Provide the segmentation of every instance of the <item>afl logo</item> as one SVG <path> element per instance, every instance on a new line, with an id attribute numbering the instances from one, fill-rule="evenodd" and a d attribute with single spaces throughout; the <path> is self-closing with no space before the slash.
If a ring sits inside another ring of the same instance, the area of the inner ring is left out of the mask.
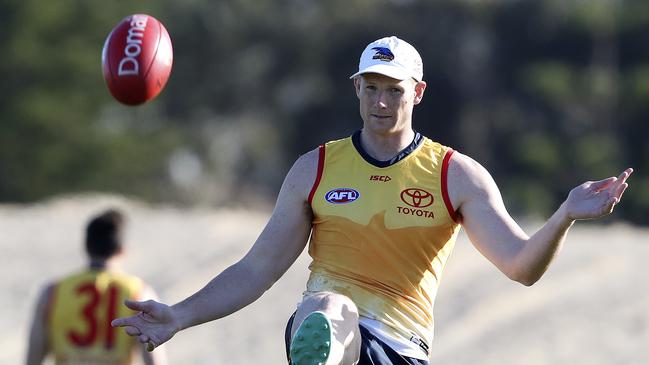
<path id="1" fill-rule="evenodd" d="M 354 189 L 350 188 L 337 188 L 332 190 L 331 190 L 325 194 L 325 200 L 330 203 L 335 204 L 345 204 L 353 202 L 359 198 L 360 196 L 359 192 Z"/>
<path id="2" fill-rule="evenodd" d="M 406 204 L 412 207 L 417 208 L 424 208 L 430 206 L 433 202 L 433 196 L 428 192 L 424 190 L 416 188 L 410 188 L 402 191 L 400 195 L 402 201 Z"/>

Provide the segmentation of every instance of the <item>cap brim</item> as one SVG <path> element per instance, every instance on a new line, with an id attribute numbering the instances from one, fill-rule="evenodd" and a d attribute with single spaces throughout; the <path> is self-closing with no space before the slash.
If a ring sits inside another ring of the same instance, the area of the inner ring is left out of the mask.
<path id="1" fill-rule="evenodd" d="M 390 77 L 391 78 L 399 80 L 404 80 L 410 78 L 415 78 L 409 73 L 402 68 L 389 65 L 381 64 L 377 64 L 368 67 L 350 76 L 350 79 L 363 74 L 370 73 L 375 73 Z"/>

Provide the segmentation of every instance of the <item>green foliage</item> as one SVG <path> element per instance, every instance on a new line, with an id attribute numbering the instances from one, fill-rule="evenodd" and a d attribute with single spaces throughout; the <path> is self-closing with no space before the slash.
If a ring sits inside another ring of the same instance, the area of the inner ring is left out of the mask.
<path id="1" fill-rule="evenodd" d="M 627 71 L 628 77 L 625 81 L 629 90 L 629 96 L 633 98 L 632 102 L 637 105 L 642 106 L 649 105 L 649 63 L 636 65 L 634 68 Z"/>
<path id="2" fill-rule="evenodd" d="M 1 13 L 8 14 L 7 41 L 3 44 L 5 57 L 0 68 L 4 82 L 2 93 L 2 122 L 0 126 L 0 170 L 4 171 L 0 183 L 0 198 L 11 201 L 29 201 L 57 193 L 93 189 L 118 190 L 156 197 L 150 191 L 150 182 L 161 177 L 160 169 L 170 146 L 169 140 L 178 138 L 165 136 L 172 131 L 142 132 L 136 128 L 117 134 L 106 133 L 98 124 L 101 111 L 110 100 L 102 78 L 100 61 L 103 42 L 110 29 L 125 15 L 115 8 L 101 10 L 100 2 L 66 1 L 47 3 L 36 1 L 23 1 L 2 5 Z"/>
<path id="3" fill-rule="evenodd" d="M 584 181 L 607 177 L 630 165 L 636 168 L 629 194 L 617 216 L 645 225 L 649 199 L 645 196 L 649 155 L 647 148 L 649 106 L 649 6 L 644 1 L 506 1 L 340 0 L 321 2 L 301 0 L 163 1 L 13 1 L 0 2 L 0 79 L 0 201 L 32 201 L 56 194 L 86 190 L 116 191 L 150 199 L 196 204 L 255 204 L 262 199 L 272 200 L 286 171 L 297 156 L 327 140 L 347 135 L 360 126 L 356 99 L 348 77 L 355 71 L 361 50 L 369 42 L 381 36 L 395 34 L 412 42 L 423 56 L 428 87 L 423 103 L 415 109 L 415 129 L 472 156 L 493 172 L 512 214 L 545 216 L 560 204 L 570 188 Z M 123 107 L 110 97 L 101 75 L 100 56 L 105 37 L 122 18 L 133 13 L 147 13 L 161 20 L 170 32 L 174 47 L 174 68 L 167 87 L 155 101 L 137 108 Z"/>
<path id="4" fill-rule="evenodd" d="M 541 99 L 553 105 L 567 104 L 571 104 L 579 94 L 578 85 L 580 81 L 575 70 L 571 69 L 570 65 L 557 61 L 530 65 L 523 70 L 523 85 L 527 87 L 531 93 L 535 94 Z"/>

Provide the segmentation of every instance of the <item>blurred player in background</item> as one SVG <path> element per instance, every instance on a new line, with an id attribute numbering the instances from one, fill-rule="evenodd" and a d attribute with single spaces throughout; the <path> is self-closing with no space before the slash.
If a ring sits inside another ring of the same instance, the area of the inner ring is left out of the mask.
<path id="1" fill-rule="evenodd" d="M 310 240 L 311 272 L 302 300 L 287 326 L 285 339 L 291 364 L 296 365 L 428 365 L 434 327 L 433 305 L 442 273 L 461 226 L 477 249 L 509 278 L 525 285 L 532 285 L 542 276 L 558 253 L 569 229 L 576 220 L 596 218 L 609 214 L 620 200 L 633 169 L 627 169 L 618 176 L 594 182 L 586 182 L 572 189 L 563 203 L 537 232 L 529 237 L 506 211 L 499 190 L 490 174 L 476 161 L 416 132 L 412 124 L 413 107 L 422 101 L 426 87 L 421 57 L 413 46 L 396 37 L 385 37 L 369 44 L 361 54 L 358 71 L 352 77 L 363 123 L 362 128 L 346 138 L 330 142 L 299 157 L 285 178 L 270 220 L 248 253 L 193 295 L 172 306 L 152 301 L 126 303 L 130 308 L 140 311 L 136 316 L 114 320 L 114 324 L 153 348 L 167 341 L 180 330 L 229 315 L 253 302 L 277 281 L 295 261 Z"/>
<path id="2" fill-rule="evenodd" d="M 140 278 L 118 271 L 118 262 L 123 253 L 123 234 L 125 219 L 122 213 L 116 210 L 108 210 L 91 219 L 86 228 L 85 245 L 88 258 L 88 268 L 51 283 L 41 293 L 37 302 L 29 338 L 26 364 L 31 365 L 40 365 L 49 354 L 53 355 L 56 365 L 77 364 L 125 365 L 133 363 L 135 353 L 140 351 L 144 364 L 166 364 L 166 355 L 164 351 L 157 353 L 147 352 L 136 340 L 110 326 L 110 322 L 115 318 L 133 313 L 122 305 L 124 300 L 156 299 L 157 295 Z"/>

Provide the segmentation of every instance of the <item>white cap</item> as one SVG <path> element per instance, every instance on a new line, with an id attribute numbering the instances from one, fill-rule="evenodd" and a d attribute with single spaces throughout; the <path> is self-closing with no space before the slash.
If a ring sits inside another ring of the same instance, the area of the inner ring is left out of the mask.
<path id="1" fill-rule="evenodd" d="M 400 80 L 404 80 L 412 77 L 418 81 L 422 81 L 423 77 L 423 65 L 421 57 L 415 48 L 405 41 L 394 36 L 390 36 L 374 41 L 367 46 L 360 57 L 359 66 L 359 71 L 349 78 L 353 78 L 359 75 L 367 73 L 376 73 Z"/>

